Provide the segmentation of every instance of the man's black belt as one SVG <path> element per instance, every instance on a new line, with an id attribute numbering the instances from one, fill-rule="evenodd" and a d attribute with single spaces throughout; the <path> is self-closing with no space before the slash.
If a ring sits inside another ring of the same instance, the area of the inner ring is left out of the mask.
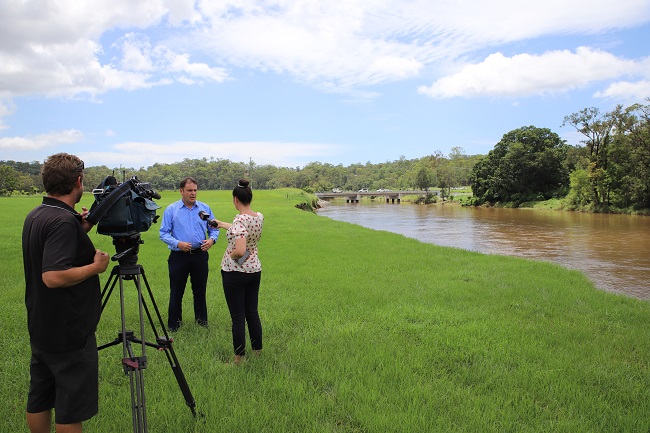
<path id="1" fill-rule="evenodd" d="M 192 255 L 202 253 L 200 252 L 205 252 L 200 248 L 196 248 L 188 251 L 178 250 L 174 250 L 174 252 L 181 253 L 188 253 Z"/>

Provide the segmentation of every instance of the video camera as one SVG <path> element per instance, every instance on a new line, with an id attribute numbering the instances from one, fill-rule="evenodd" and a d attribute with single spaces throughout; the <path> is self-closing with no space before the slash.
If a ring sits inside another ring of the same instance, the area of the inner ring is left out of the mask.
<path id="1" fill-rule="evenodd" d="M 143 183 L 135 176 L 122 183 L 118 183 L 114 176 L 107 176 L 92 192 L 96 200 L 91 207 L 86 220 L 93 224 L 97 224 L 97 232 L 101 234 L 116 237 L 131 237 L 148 230 L 152 223 L 156 222 L 159 217 L 155 211 L 160 208 L 152 199 L 158 199 L 162 197 L 152 189 L 149 183 Z"/>

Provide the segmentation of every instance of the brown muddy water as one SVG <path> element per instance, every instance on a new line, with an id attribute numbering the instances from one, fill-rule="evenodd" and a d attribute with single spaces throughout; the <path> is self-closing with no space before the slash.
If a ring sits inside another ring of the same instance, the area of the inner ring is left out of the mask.
<path id="1" fill-rule="evenodd" d="M 363 203 L 359 204 L 331 203 L 316 212 L 321 216 L 370 228 L 397 233 L 428 243 L 459 248 L 482 253 L 507 255 L 554 262 L 569 268 L 582 271 L 598 288 L 650 301 L 650 217 L 625 215 L 591 214 L 573 212 L 525 209 L 479 208 L 440 204 L 427 206 L 408 204 Z"/>

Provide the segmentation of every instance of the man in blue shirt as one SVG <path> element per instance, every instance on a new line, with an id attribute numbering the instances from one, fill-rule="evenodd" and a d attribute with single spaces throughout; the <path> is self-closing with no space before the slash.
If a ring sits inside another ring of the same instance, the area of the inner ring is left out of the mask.
<path id="1" fill-rule="evenodd" d="M 189 176 L 181 181 L 180 186 L 181 199 L 169 205 L 164 211 L 162 224 L 160 230 L 160 239 L 167 244 L 171 251 L 168 260 L 168 264 L 170 283 L 170 296 L 168 314 L 168 330 L 175 331 L 182 325 L 182 300 L 189 275 L 193 294 L 195 321 L 202 326 L 207 326 L 208 322 L 206 298 L 206 290 L 208 274 L 208 250 L 215 244 L 219 234 L 219 229 L 209 226 L 208 221 L 202 219 L 199 214 L 202 211 L 209 215 L 209 220 L 214 218 L 209 206 L 196 200 L 198 185 L 197 181 Z"/>

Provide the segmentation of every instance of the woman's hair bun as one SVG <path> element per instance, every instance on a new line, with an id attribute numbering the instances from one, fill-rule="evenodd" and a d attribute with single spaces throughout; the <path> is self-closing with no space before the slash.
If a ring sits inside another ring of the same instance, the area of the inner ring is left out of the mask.
<path id="1" fill-rule="evenodd" d="M 245 179 L 240 179 L 238 183 L 238 186 L 244 188 L 245 188 L 249 185 L 249 181 Z"/>

